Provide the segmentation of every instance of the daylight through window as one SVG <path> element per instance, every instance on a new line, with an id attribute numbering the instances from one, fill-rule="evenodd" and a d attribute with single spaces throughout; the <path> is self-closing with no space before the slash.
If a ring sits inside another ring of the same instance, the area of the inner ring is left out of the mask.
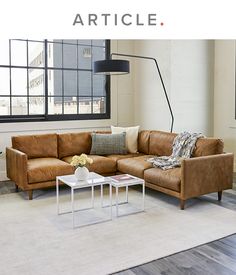
<path id="1" fill-rule="evenodd" d="M 92 71 L 93 62 L 97 60 L 104 59 L 109 56 L 110 41 L 104 40 L 44 40 L 40 41 L 32 40 L 13 39 L 0 42 L 0 121 L 58 120 L 85 119 L 101 119 L 110 117 L 110 80 L 108 76 L 98 75 L 94 75 Z"/>

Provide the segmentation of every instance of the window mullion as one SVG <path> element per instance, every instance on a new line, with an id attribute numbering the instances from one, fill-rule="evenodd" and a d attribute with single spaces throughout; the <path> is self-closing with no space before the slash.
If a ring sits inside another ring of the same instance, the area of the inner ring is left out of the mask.
<path id="1" fill-rule="evenodd" d="M 78 39 L 77 41 L 77 113 L 78 115 L 80 111 L 79 102 L 80 104 L 79 95 L 79 69 L 78 71 L 79 67 L 79 52 Z"/>
<path id="2" fill-rule="evenodd" d="M 44 89 L 44 94 L 45 100 L 44 98 L 45 104 L 45 117 L 47 120 L 48 116 L 48 101 L 49 103 L 48 96 L 48 46 L 47 41 L 45 38 L 44 45 L 44 63 L 45 61 L 44 68 L 44 84 L 45 82 Z"/>
<path id="3" fill-rule="evenodd" d="M 10 115 L 12 115 L 12 82 L 11 75 L 12 77 L 11 70 L 11 39 L 9 39 L 9 74 L 10 84 L 9 82 L 10 86 Z"/>
<path id="4" fill-rule="evenodd" d="M 63 56 L 64 52 L 63 41 L 62 39 L 62 115 L 64 115 L 64 60 Z"/>
<path id="5" fill-rule="evenodd" d="M 27 66 L 27 112 L 28 116 L 30 114 L 29 109 L 29 102 L 30 104 L 29 95 L 29 56 L 28 43 L 28 39 L 26 42 L 26 48 L 27 54 L 26 52 Z"/>

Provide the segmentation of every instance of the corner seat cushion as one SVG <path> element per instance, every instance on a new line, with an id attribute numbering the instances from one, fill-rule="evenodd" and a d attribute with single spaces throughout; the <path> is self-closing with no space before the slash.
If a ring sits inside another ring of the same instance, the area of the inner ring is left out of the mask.
<path id="1" fill-rule="evenodd" d="M 181 168 L 176 168 L 165 170 L 163 170 L 159 168 L 152 168 L 144 171 L 144 179 L 145 181 L 161 187 L 165 188 L 178 192 L 180 192 L 181 176 Z"/>
<path id="2" fill-rule="evenodd" d="M 89 157 L 93 159 L 93 163 L 87 167 L 90 170 L 88 171 L 96 172 L 96 173 L 104 175 L 109 174 L 114 174 L 116 171 L 116 161 L 112 159 L 103 156 L 93 155 L 89 155 Z M 68 156 L 61 159 L 67 163 L 70 163 L 72 159 L 73 156 Z"/>
<path id="3" fill-rule="evenodd" d="M 125 173 L 130 174 L 137 177 L 142 178 L 144 177 L 144 170 L 151 168 L 152 168 L 152 164 L 149 162 L 147 162 L 147 159 L 153 157 L 152 155 L 144 155 L 144 156 L 129 158 L 118 160 L 117 165 L 118 171 L 122 173 Z"/>
<path id="4" fill-rule="evenodd" d="M 107 158 L 108 156 L 108 158 L 116 161 L 116 162 L 121 159 L 124 159 L 129 158 L 142 156 L 144 154 L 138 153 L 129 153 L 131 154 L 126 154 L 122 155 L 118 154 L 106 155 Z"/>
<path id="5" fill-rule="evenodd" d="M 28 180 L 29 184 L 47 181 L 51 181 L 56 179 L 56 176 L 58 176 L 70 174 L 74 173 L 74 167 L 69 164 L 56 158 L 38 158 L 36 159 L 32 159 L 28 160 L 28 170 L 27 168 Z"/>

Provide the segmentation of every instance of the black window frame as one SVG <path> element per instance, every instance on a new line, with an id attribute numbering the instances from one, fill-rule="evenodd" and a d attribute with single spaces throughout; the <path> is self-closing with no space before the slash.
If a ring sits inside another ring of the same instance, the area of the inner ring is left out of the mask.
<path id="1" fill-rule="evenodd" d="M 110 75 L 105 75 L 106 79 L 105 96 L 106 100 L 105 111 L 104 113 L 66 114 L 48 114 L 48 72 L 52 67 L 48 66 L 48 47 L 48 43 L 53 42 L 46 39 L 41 41 L 37 40 L 23 39 L 9 39 L 9 65 L 0 65 L 0 68 L 9 68 L 10 86 L 10 94 L 6 97 L 10 97 L 10 108 L 12 111 L 11 101 L 12 94 L 11 79 L 11 69 L 15 69 L 20 68 L 27 70 L 27 77 L 29 79 L 29 75 L 28 71 L 31 69 L 40 69 L 44 71 L 45 79 L 44 83 L 45 95 L 42 97 L 45 97 L 45 101 L 44 105 L 45 109 L 44 115 L 29 115 L 31 114 L 23 115 L 0 115 L 0 123 L 23 122 L 51 121 L 80 120 L 91 120 L 110 119 L 111 115 L 111 106 Z M 28 53 L 27 56 L 27 66 L 13 65 L 11 63 L 11 45 L 10 47 L 11 40 L 26 41 L 28 47 L 28 42 L 37 42 L 44 43 L 44 63 L 45 63 L 43 67 L 36 67 L 28 65 Z M 106 58 L 110 58 L 110 40 L 105 40 Z M 92 95 L 91 98 L 96 98 L 99 96 Z M 77 66 L 77 69 L 72 70 L 81 71 Z M 87 70 L 92 72 L 93 68 Z M 29 108 L 29 104 L 27 101 L 27 108 Z M 60 70 L 64 70 L 64 68 L 59 68 Z M 27 79 L 27 84 L 30 81 Z M 86 46 L 90 46 L 85 44 L 84 44 Z"/>

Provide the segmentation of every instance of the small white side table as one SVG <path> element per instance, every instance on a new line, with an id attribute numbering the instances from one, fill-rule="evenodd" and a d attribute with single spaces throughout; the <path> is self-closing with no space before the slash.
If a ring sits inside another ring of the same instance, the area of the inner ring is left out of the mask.
<path id="1" fill-rule="evenodd" d="M 110 179 L 93 172 L 91 172 L 90 171 L 88 180 L 84 181 L 78 181 L 75 177 L 73 173 L 73 175 L 69 175 L 61 176 L 56 177 L 56 190 L 57 210 L 57 214 L 60 215 L 65 214 L 72 213 L 72 224 L 73 228 L 78 227 L 80 227 L 97 223 L 106 222 L 104 221 L 112 220 L 112 188 Z M 107 219 L 99 221 L 81 225 L 75 225 L 75 212 L 82 211 L 95 208 L 94 207 L 94 187 L 96 186 L 100 186 L 101 188 L 101 206 L 103 206 L 103 185 L 105 185 L 106 184 L 110 185 L 109 186 L 109 198 L 110 204 L 108 205 L 110 208 L 110 217 Z M 91 187 L 91 206 L 92 207 L 75 210 L 74 207 L 74 190 L 76 189 L 89 188 L 87 187 Z M 60 212 L 59 205 L 59 184 L 60 182 L 65 184 L 71 188 L 71 209 L 70 211 Z"/>
<path id="2" fill-rule="evenodd" d="M 119 188 L 121 187 L 125 187 L 126 189 L 126 199 L 125 203 L 128 203 L 128 190 L 129 186 L 140 185 L 142 185 L 142 206 L 140 210 L 134 211 L 131 213 L 130 214 L 132 214 L 142 212 L 145 210 L 145 182 L 144 180 L 134 176 L 132 176 L 128 174 L 124 174 L 124 176 L 130 177 L 133 179 L 118 181 L 113 180 L 111 176 L 110 178 L 111 180 L 111 184 L 115 189 L 115 198 L 116 214 L 117 218 L 119 216 L 123 216 L 130 215 L 128 214 L 119 215 L 119 205 L 124 203 L 119 203 Z"/>

